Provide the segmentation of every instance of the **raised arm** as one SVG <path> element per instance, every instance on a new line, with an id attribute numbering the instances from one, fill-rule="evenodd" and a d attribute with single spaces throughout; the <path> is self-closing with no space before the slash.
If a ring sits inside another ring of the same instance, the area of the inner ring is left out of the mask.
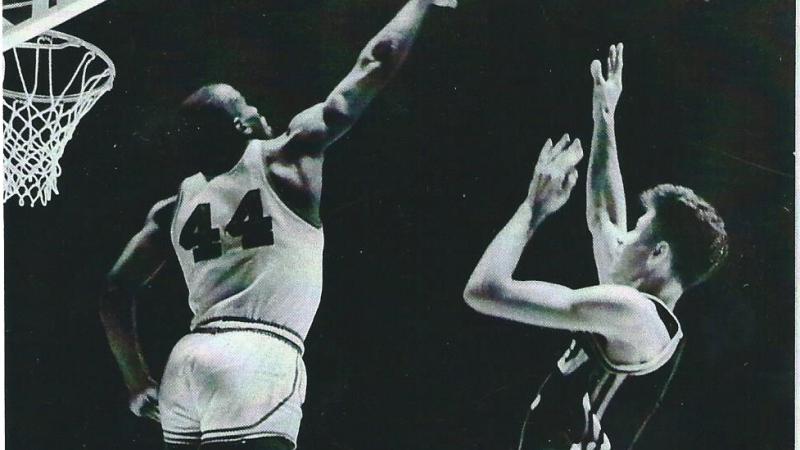
<path id="1" fill-rule="evenodd" d="M 169 224 L 174 211 L 175 197 L 156 203 L 148 215 L 145 225 L 129 242 L 108 275 L 108 281 L 100 300 L 99 313 L 109 344 L 122 373 L 124 382 L 130 393 L 130 409 L 137 415 L 159 421 L 157 401 L 157 383 L 151 378 L 141 350 L 137 335 L 135 311 L 137 289 L 148 282 L 162 267 L 169 253 Z"/>
<path id="2" fill-rule="evenodd" d="M 594 126 L 586 187 L 587 191 L 586 217 L 588 226 L 593 236 L 593 249 L 600 283 L 606 283 L 610 281 L 609 269 L 618 243 L 618 238 L 627 231 L 626 204 L 623 183 L 618 160 L 614 126 L 614 114 L 622 89 L 623 46 L 621 43 L 610 47 L 607 63 L 608 77 L 604 79 L 600 61 L 594 60 L 591 64 L 590 71 L 594 81 L 593 96 L 593 112 Z"/>
<path id="3" fill-rule="evenodd" d="M 432 5 L 454 8 L 457 4 L 456 0 L 409 0 L 398 13 L 376 36 L 372 38 L 360 54 L 354 67 L 342 81 L 337 85 L 324 102 L 315 105 L 297 115 L 289 124 L 289 133 L 294 143 L 308 146 L 309 150 L 322 150 L 340 137 L 354 124 L 377 93 L 384 87 L 406 58 L 425 16 Z"/>
<path id="4" fill-rule="evenodd" d="M 647 302 L 641 302 L 641 295 L 634 289 L 623 286 L 604 285 L 575 290 L 561 285 L 540 281 L 516 281 L 512 276 L 524 249 L 538 227 L 546 217 L 558 210 L 567 200 L 577 180 L 576 165 L 583 155 L 579 140 L 570 143 L 566 134 L 555 146 L 548 140 L 539 157 L 527 197 L 511 219 L 488 246 L 471 276 L 464 293 L 465 300 L 472 308 L 484 314 L 538 326 L 567 330 L 579 330 L 599 333 L 609 337 L 627 337 L 639 333 L 644 322 L 641 318 L 647 316 Z"/>

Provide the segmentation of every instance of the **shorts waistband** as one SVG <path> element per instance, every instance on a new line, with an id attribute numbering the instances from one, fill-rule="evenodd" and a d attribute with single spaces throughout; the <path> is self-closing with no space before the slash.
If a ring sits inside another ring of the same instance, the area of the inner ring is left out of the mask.
<path id="1" fill-rule="evenodd" d="M 283 326 L 253 319 L 229 317 L 211 319 L 198 323 L 190 333 L 214 334 L 239 331 L 260 333 L 266 335 L 276 338 L 290 345 L 302 355 L 304 352 L 304 343 L 300 335 L 288 328 Z"/>

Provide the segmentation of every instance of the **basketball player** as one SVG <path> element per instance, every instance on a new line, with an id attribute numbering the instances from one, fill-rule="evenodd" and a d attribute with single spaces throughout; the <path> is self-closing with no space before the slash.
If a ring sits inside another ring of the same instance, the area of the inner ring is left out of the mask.
<path id="1" fill-rule="evenodd" d="M 627 227 L 625 198 L 614 138 L 614 114 L 622 87 L 623 46 L 611 46 L 608 61 L 608 77 L 604 79 L 599 61 L 592 61 L 591 73 L 594 80 L 593 113 L 595 123 L 587 184 L 587 213 L 600 285 L 574 289 L 542 281 L 518 281 L 511 278 L 524 248 L 542 222 L 567 202 L 578 176 L 575 166 L 582 157 L 581 143 L 566 136 L 554 145 L 549 139 L 540 153 L 526 199 L 487 249 L 473 272 L 464 293 L 467 304 L 479 312 L 532 325 L 575 332 L 573 341 L 539 389 L 521 431 L 519 449 L 599 449 L 628 448 L 639 435 L 620 437 L 620 441 L 600 424 L 610 400 L 627 375 L 643 375 L 656 371 L 672 358 L 682 336 L 680 324 L 671 311 L 684 291 L 706 279 L 724 258 L 727 246 L 723 222 L 712 207 L 687 188 L 664 184 L 645 191 L 641 196 L 645 212 L 631 231 Z"/>
<path id="2" fill-rule="evenodd" d="M 222 84 L 205 86 L 188 97 L 180 108 L 185 123 L 181 138 L 197 173 L 183 180 L 178 195 L 154 204 L 142 229 L 132 238 L 109 274 L 109 285 L 101 300 L 100 313 L 111 347 L 130 393 L 130 409 L 137 415 L 161 421 L 166 448 L 290 449 L 295 448 L 306 388 L 306 376 L 302 358 L 303 343 L 318 307 L 322 288 L 323 234 L 319 211 L 325 149 L 348 130 L 404 60 L 430 6 L 456 7 L 456 0 L 409 0 L 392 21 L 367 44 L 353 69 L 325 100 L 293 118 L 286 132 L 276 137 L 263 117 L 232 87 Z M 156 275 L 174 248 L 189 290 L 189 304 L 194 314 L 189 333 L 176 344 L 169 358 L 160 386 L 150 377 L 136 335 L 134 308 L 136 290 Z"/>

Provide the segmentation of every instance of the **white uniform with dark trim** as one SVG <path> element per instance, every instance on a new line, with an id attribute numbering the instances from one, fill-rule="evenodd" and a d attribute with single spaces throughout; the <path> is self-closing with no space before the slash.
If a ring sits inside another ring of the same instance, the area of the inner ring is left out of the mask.
<path id="1" fill-rule="evenodd" d="M 318 307 L 322 289 L 323 232 L 302 219 L 288 208 L 269 185 L 258 142 L 248 147 L 240 161 L 228 172 L 207 181 L 200 173 L 183 180 L 171 228 L 171 238 L 189 290 L 189 305 L 194 314 L 190 333 L 177 343 L 170 356 L 161 384 L 159 399 L 165 442 L 179 444 L 229 442 L 277 435 L 296 443 L 305 393 L 305 368 L 302 361 L 303 343 Z"/>

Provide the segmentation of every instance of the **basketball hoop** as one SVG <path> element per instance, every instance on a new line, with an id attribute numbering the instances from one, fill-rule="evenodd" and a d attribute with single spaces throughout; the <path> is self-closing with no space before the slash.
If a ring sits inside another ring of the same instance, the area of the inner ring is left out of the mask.
<path id="1" fill-rule="evenodd" d="M 3 89 L 3 160 L 4 202 L 16 194 L 20 207 L 26 204 L 33 206 L 38 202 L 45 205 L 58 190 L 56 183 L 61 171 L 59 160 L 79 121 L 104 93 L 111 89 L 115 75 L 115 67 L 109 57 L 97 47 L 71 35 L 50 30 L 30 41 L 19 44 L 4 53 L 6 73 Z M 9 54 L 13 54 L 16 71 L 8 60 Z"/>

